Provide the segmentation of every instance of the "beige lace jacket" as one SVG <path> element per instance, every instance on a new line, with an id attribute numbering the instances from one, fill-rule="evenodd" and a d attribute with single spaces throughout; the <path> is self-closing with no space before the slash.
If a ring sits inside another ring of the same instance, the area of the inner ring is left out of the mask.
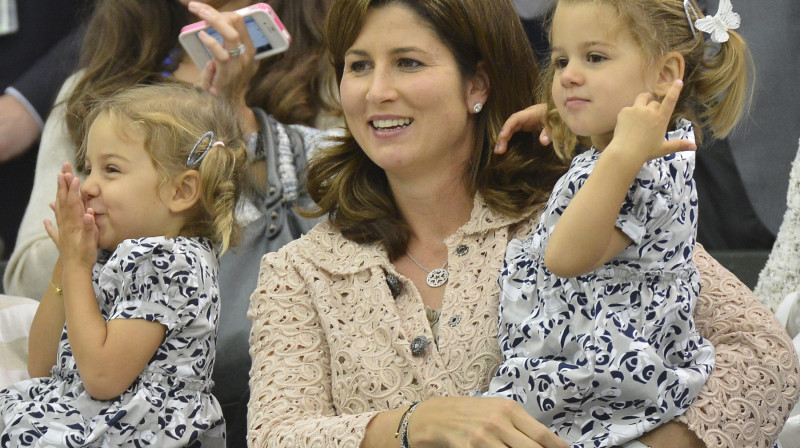
<path id="1" fill-rule="evenodd" d="M 375 245 L 361 246 L 347 240 L 323 222 L 304 237 L 263 258 L 258 286 L 252 296 L 249 316 L 253 323 L 250 340 L 253 362 L 250 374 L 251 395 L 248 412 L 248 441 L 250 447 L 359 447 L 369 420 L 377 413 L 431 397 L 467 395 L 476 390 L 485 390 L 501 358 L 496 336 L 498 277 L 508 239 L 529 233 L 537 218 L 535 214 L 519 221 L 494 213 L 477 197 L 471 220 L 446 240 L 450 278 L 446 286 L 437 344 L 429 344 L 422 356 L 412 356 L 410 344 L 418 335 L 433 339 L 420 296 L 413 284 L 394 269 L 384 250 Z M 698 329 L 716 346 L 716 368 L 700 396 L 682 418 L 709 447 L 769 447 L 799 395 L 798 361 L 790 340 L 775 318 L 744 285 L 698 247 L 695 259 L 703 277 L 702 291 L 695 314 Z M 386 277 L 400 280 L 394 296 Z"/>

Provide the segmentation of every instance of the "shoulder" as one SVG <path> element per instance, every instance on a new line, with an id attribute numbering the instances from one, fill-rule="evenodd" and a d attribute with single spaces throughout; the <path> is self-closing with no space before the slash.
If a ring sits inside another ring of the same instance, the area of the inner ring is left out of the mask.
<path id="1" fill-rule="evenodd" d="M 133 276 L 141 274 L 180 272 L 192 271 L 216 265 L 216 257 L 213 249 L 208 241 L 202 238 L 193 238 L 179 237 L 175 238 L 157 237 L 147 237 L 136 239 L 124 240 L 106 260 L 104 269 L 125 273 Z"/>
<path id="2" fill-rule="evenodd" d="M 310 269 L 332 273 L 343 274 L 358 272 L 373 266 L 388 263 L 388 258 L 385 251 L 377 244 L 360 244 L 347 239 L 326 220 L 318 224 L 306 234 L 286 245 L 276 252 L 265 254 L 263 264 L 279 264 L 292 266 L 296 269 Z"/>

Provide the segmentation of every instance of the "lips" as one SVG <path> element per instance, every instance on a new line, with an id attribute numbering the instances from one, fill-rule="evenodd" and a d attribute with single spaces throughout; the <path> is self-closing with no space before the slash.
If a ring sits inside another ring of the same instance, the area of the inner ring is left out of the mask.
<path id="1" fill-rule="evenodd" d="M 581 107 L 582 106 L 589 103 L 589 100 L 583 98 L 577 97 L 568 97 L 565 101 L 565 106 L 569 108 Z"/>

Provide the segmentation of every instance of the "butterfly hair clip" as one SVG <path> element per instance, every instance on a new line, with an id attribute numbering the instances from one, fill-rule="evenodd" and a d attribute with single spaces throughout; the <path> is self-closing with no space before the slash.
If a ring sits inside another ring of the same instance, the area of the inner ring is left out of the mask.
<path id="1" fill-rule="evenodd" d="M 717 13 L 713 16 L 700 17 L 690 0 L 683 0 L 684 9 L 686 13 L 693 35 L 696 36 L 696 30 L 704 32 L 708 34 L 713 42 L 722 43 L 729 40 L 729 34 L 727 30 L 738 29 L 741 21 L 739 14 L 732 11 L 732 5 L 730 0 L 720 0 Z M 692 15 L 698 19 L 693 21 Z"/>

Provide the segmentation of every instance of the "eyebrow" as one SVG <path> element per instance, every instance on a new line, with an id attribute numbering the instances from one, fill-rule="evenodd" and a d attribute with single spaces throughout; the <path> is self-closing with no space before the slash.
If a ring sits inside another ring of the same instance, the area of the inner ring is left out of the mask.
<path id="1" fill-rule="evenodd" d="M 427 54 L 429 53 L 418 47 L 410 47 L 401 47 L 393 49 L 390 52 L 391 55 L 406 54 L 415 52 Z M 363 50 L 355 49 L 350 49 L 346 51 L 345 56 L 352 55 L 360 56 L 364 57 L 368 56 L 368 52 Z"/>
<path id="2" fill-rule="evenodd" d="M 583 49 L 595 47 L 608 48 L 612 48 L 615 46 L 607 42 L 601 41 L 589 41 L 581 44 L 581 48 Z M 552 52 L 563 51 L 564 48 L 557 46 L 552 47 Z"/>

